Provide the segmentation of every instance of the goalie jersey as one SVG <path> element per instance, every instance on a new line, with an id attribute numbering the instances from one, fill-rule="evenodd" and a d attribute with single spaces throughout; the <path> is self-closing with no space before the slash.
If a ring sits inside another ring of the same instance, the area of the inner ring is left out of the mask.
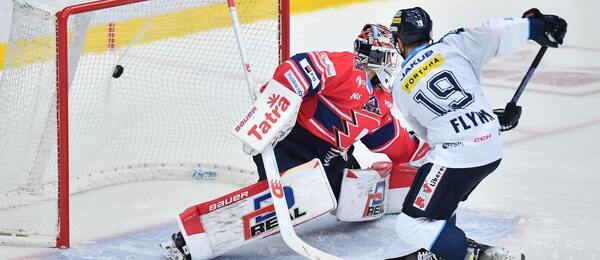
<path id="1" fill-rule="evenodd" d="M 485 98 L 481 87 L 482 67 L 494 56 L 509 54 L 528 42 L 529 34 L 529 23 L 527 19 L 493 19 L 474 29 L 460 29 L 450 33 L 434 44 L 419 46 L 410 53 L 403 62 L 400 75 L 395 81 L 393 87 L 394 101 L 411 126 L 425 139 L 432 149 L 429 154 L 428 161 L 451 168 L 465 168 L 474 167 L 490 163 L 502 158 L 502 151 L 498 119 L 494 114 L 490 104 Z"/>
<path id="2" fill-rule="evenodd" d="M 321 52 L 298 53 L 277 67 L 273 79 L 290 89 L 303 98 L 296 124 L 298 124 L 315 136 L 327 142 L 340 150 L 347 150 L 355 142 L 359 140 L 373 152 L 385 153 L 395 163 L 404 163 L 408 161 L 416 149 L 417 143 L 391 114 L 392 100 L 391 93 L 373 84 L 368 80 L 366 70 L 355 54 L 348 52 Z"/>

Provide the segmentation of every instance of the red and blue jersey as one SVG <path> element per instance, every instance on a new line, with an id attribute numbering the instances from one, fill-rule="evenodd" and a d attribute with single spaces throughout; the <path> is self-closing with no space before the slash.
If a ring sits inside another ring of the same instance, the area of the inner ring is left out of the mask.
<path id="1" fill-rule="evenodd" d="M 274 74 L 273 78 L 296 93 L 303 98 L 302 104 L 297 119 L 297 123 L 317 137 L 341 149 L 348 149 L 356 140 L 361 140 L 371 151 L 385 153 L 395 163 L 403 163 L 408 161 L 417 147 L 417 141 L 413 139 L 401 125 L 399 121 L 391 115 L 392 99 L 391 94 L 379 87 L 372 87 L 367 78 L 367 73 L 355 54 L 348 52 L 309 52 L 295 55 L 278 66 Z"/>

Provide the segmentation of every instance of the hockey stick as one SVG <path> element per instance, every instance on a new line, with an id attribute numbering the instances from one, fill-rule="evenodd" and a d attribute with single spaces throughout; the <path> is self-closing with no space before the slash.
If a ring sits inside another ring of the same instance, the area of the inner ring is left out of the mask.
<path id="1" fill-rule="evenodd" d="M 261 154 L 262 159 L 270 188 L 271 195 L 281 235 L 285 243 L 292 249 L 299 254 L 311 259 L 341 259 L 333 256 L 311 246 L 298 237 L 293 228 L 287 203 L 284 193 L 274 152 L 272 146 L 268 145 Z M 233 24 L 235 34 L 244 68 L 244 73 L 246 81 L 252 100 L 257 99 L 254 90 L 255 83 L 251 76 L 250 65 L 246 57 L 246 50 L 241 37 L 240 26 L 234 0 L 227 0 Z"/>
<path id="2" fill-rule="evenodd" d="M 493 113 L 494 112 L 498 117 L 500 121 L 500 131 L 507 131 L 512 129 L 516 127 L 521 113 L 521 108 L 516 105 L 516 104 L 536 69 L 545 53 L 548 47 L 543 45 L 538 52 L 532 63 L 512 98 L 506 105 L 504 109 L 494 109 Z M 504 117 L 505 122 L 502 122 Z M 510 115 L 505 117 L 506 114 Z"/>
<path id="3" fill-rule="evenodd" d="M 532 76 L 540 62 L 545 53 L 548 48 L 547 46 L 542 46 L 538 52 L 531 65 L 512 98 L 510 102 L 515 103 L 516 105 L 516 103 L 522 94 L 524 90 Z"/>

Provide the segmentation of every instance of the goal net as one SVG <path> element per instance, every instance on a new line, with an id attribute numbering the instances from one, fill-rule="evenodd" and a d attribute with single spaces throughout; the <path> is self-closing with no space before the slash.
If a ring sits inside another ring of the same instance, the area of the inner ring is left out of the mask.
<path id="1" fill-rule="evenodd" d="M 228 131 L 250 105 L 249 94 L 226 0 L 105 0 L 99 1 L 69 0 L 14 0 L 13 18 L 5 66 L 0 83 L 0 243 L 68 247 L 68 195 L 111 185 L 136 181 L 170 179 L 206 179 L 244 184 L 255 180 L 255 168 L 250 157 L 242 152 L 242 144 Z M 259 83 L 266 82 L 281 59 L 288 56 L 287 36 L 288 0 L 237 0 L 236 5 L 253 77 Z"/>

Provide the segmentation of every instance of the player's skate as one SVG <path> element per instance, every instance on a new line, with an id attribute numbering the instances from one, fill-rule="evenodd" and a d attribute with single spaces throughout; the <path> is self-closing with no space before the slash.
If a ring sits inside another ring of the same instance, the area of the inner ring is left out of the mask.
<path id="1" fill-rule="evenodd" d="M 186 245 L 185 241 L 182 236 L 181 232 L 178 232 L 171 235 L 172 240 L 160 244 L 164 254 L 168 259 L 173 260 L 191 260 L 191 256 Z"/>
<path id="2" fill-rule="evenodd" d="M 491 246 L 479 243 L 471 239 L 467 238 L 467 249 L 468 251 L 465 260 L 525 260 L 525 256 L 521 253 L 514 253 L 504 248 Z"/>

